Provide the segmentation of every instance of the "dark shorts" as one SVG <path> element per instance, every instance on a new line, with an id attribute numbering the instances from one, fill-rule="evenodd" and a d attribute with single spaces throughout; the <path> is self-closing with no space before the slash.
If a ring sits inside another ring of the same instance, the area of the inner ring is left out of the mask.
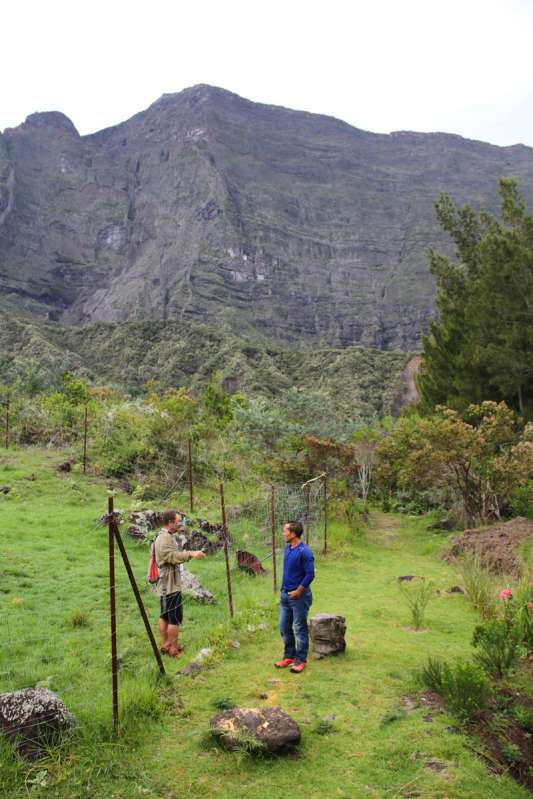
<path id="1" fill-rule="evenodd" d="M 169 624 L 174 625 L 180 625 L 183 621 L 183 609 L 181 592 L 177 592 L 175 593 L 160 597 L 160 617 Z"/>

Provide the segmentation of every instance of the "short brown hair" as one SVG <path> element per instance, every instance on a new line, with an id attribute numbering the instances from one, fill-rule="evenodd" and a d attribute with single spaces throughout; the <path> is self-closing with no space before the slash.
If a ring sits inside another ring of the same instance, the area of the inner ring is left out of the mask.
<path id="1" fill-rule="evenodd" d="M 167 510 L 162 513 L 162 521 L 163 525 L 167 525 L 167 524 L 175 522 L 176 515 L 180 515 L 178 511 L 170 509 L 172 510 Z"/>
<path id="2" fill-rule="evenodd" d="M 302 536 L 304 531 L 303 526 L 300 522 L 296 521 L 288 521 L 285 525 L 289 530 L 291 532 L 299 538 L 303 537 Z"/>

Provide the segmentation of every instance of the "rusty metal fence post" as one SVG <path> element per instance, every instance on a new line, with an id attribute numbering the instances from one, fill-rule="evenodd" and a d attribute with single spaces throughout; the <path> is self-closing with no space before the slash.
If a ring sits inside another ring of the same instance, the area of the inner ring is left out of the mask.
<path id="1" fill-rule="evenodd" d="M 273 589 L 274 593 L 277 593 L 277 582 L 276 559 L 276 526 L 275 503 L 275 486 L 271 485 L 271 513 L 272 535 L 272 551 L 273 573 Z"/>
<path id="2" fill-rule="evenodd" d="M 116 617 L 116 594 L 114 550 L 114 542 L 115 538 L 114 531 L 114 506 L 113 497 L 108 497 L 108 527 L 109 561 L 109 586 L 110 608 L 111 634 L 111 653 L 112 687 L 113 728 L 116 735 L 118 732 L 118 669 L 117 646 Z"/>
<path id="3" fill-rule="evenodd" d="M 88 417 L 88 408 L 85 404 L 84 411 L 84 423 L 83 446 L 83 474 L 86 474 L 87 462 L 87 439 Z"/>
<path id="4" fill-rule="evenodd" d="M 323 550 L 323 554 L 327 554 L 327 544 L 328 522 L 328 505 L 327 482 L 327 474 L 324 474 L 324 535 Z"/>
<path id="5" fill-rule="evenodd" d="M 193 485 L 192 460 L 192 447 L 191 440 L 189 437 L 188 444 L 188 476 L 189 488 L 190 510 L 192 515 L 194 508 Z"/>
<path id="6" fill-rule="evenodd" d="M 7 450 L 9 447 L 9 435 L 10 413 L 10 393 L 8 392 L 6 396 L 5 409 L 6 407 L 5 420 L 5 449 Z"/>
<path id="7" fill-rule="evenodd" d="M 221 481 L 220 486 L 220 494 L 221 506 L 222 520 L 224 535 L 224 551 L 226 567 L 227 583 L 227 592 L 230 615 L 232 618 L 234 615 L 232 591 L 231 575 L 229 559 L 228 542 L 228 531 L 227 526 L 223 483 Z"/>

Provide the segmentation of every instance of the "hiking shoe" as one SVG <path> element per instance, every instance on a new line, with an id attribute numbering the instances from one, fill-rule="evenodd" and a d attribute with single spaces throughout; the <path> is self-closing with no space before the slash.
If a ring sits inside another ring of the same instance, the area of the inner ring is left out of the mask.
<path id="1" fill-rule="evenodd" d="M 301 673 L 306 667 L 306 663 L 304 662 L 295 662 L 292 666 L 290 670 L 293 673 Z"/>
<path id="2" fill-rule="evenodd" d="M 278 661 L 274 664 L 276 668 L 285 668 L 295 663 L 295 660 L 291 658 L 283 658 L 282 660 Z"/>

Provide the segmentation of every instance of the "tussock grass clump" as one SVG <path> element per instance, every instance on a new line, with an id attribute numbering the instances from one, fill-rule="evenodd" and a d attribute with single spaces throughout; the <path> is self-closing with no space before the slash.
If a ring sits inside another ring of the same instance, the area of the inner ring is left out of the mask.
<path id="1" fill-rule="evenodd" d="M 419 630 L 423 627 L 426 609 L 434 594 L 434 585 L 431 581 L 426 581 L 424 577 L 419 578 L 415 578 L 408 583 L 398 582 L 400 593 L 408 606 L 411 613 L 412 623 L 415 630 Z"/>
<path id="2" fill-rule="evenodd" d="M 494 619 L 497 615 L 497 592 L 494 578 L 482 565 L 479 555 L 470 553 L 463 556 L 457 565 L 463 581 L 467 599 L 484 620 Z"/>
<path id="3" fill-rule="evenodd" d="M 82 628 L 90 626 L 90 620 L 87 614 L 80 610 L 73 611 L 68 620 L 70 625 L 74 628 Z"/>

